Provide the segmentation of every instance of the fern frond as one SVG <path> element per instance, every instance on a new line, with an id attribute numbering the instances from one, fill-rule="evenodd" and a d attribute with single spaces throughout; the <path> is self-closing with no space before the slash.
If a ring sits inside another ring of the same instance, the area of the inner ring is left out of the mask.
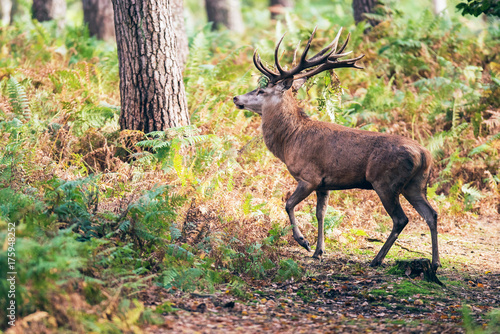
<path id="1" fill-rule="evenodd" d="M 28 121 L 31 117 L 31 113 L 29 103 L 26 92 L 23 86 L 17 81 L 15 77 L 11 76 L 7 83 L 7 87 L 10 103 L 13 110 L 15 114 L 22 115 Z"/>
<path id="2" fill-rule="evenodd" d="M 73 132 L 78 136 L 82 135 L 86 131 L 91 128 L 101 128 L 109 124 L 113 123 L 117 124 L 119 115 L 119 109 L 113 106 L 101 104 L 99 105 L 88 105 L 84 106 L 80 112 L 75 115 L 73 123 Z"/>
<path id="3" fill-rule="evenodd" d="M 495 128 L 500 127 L 500 112 L 495 111 L 491 110 L 487 110 L 488 113 L 492 114 L 492 115 L 489 119 L 484 121 L 484 122 L 488 128 L 492 129 Z"/>
<path id="4" fill-rule="evenodd" d="M 441 132 L 429 138 L 429 142 L 427 143 L 427 147 L 434 157 L 436 157 L 441 156 L 445 141 L 445 133 Z"/>
<path id="5" fill-rule="evenodd" d="M 472 156 L 478 154 L 487 152 L 491 150 L 491 146 L 485 143 L 476 147 L 469 152 L 468 156 Z"/>

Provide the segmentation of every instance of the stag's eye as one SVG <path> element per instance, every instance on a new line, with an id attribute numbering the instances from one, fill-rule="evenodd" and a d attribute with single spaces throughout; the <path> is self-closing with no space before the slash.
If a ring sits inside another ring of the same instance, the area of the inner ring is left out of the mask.
<path id="1" fill-rule="evenodd" d="M 257 92 L 257 95 L 261 95 L 264 94 L 264 91 L 259 89 Z"/>

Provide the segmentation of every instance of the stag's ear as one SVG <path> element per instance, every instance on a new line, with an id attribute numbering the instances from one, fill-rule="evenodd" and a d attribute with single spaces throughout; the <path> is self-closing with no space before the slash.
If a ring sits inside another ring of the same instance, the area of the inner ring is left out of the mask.
<path id="1" fill-rule="evenodd" d="M 307 80 L 307 78 L 301 78 L 293 81 L 292 90 L 295 92 L 297 92 Z"/>
<path id="2" fill-rule="evenodd" d="M 289 78 L 288 78 L 281 81 L 277 84 L 277 88 L 281 91 L 283 92 L 291 88 L 294 82 L 293 77 Z"/>

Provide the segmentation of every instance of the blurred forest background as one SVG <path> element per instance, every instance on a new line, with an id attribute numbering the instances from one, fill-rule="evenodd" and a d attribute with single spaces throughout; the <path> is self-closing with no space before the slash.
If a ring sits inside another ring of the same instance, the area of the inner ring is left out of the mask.
<path id="1" fill-rule="evenodd" d="M 283 202 L 296 186 L 286 167 L 267 150 L 262 139 L 259 115 L 236 109 L 231 98 L 256 88 L 260 77 L 251 60 L 256 47 L 264 61 L 272 65 L 275 42 L 286 32 L 284 62 L 290 64 L 297 42 L 307 40 L 315 26 L 319 27 L 312 47 L 316 52 L 331 41 L 341 26 L 352 34 L 348 49 L 363 55 L 364 70 L 344 69 L 318 76 L 298 93 L 307 114 L 316 119 L 367 130 L 396 134 L 412 138 L 430 150 L 435 160 L 427 196 L 439 215 L 440 244 L 445 284 L 462 289 L 486 289 L 488 278 L 500 273 L 498 261 L 500 221 L 500 11 L 498 1 L 443 2 L 386 0 L 372 7 L 372 12 L 359 16 L 351 1 L 333 0 L 261 1 L 236 0 L 212 1 L 188 0 L 180 8 L 167 1 L 176 11 L 176 33 L 184 22 L 185 38 L 177 37 L 177 60 L 186 96 L 187 123 L 157 128 L 136 128 L 121 120 L 120 112 L 130 100 L 120 100 L 120 73 L 111 2 L 91 0 L 43 1 L 2 1 L 2 24 L 0 37 L 0 239 L 3 247 L 0 253 L 0 329 L 7 329 L 7 271 L 8 223 L 15 223 L 16 292 L 17 324 L 9 332 L 140 332 L 162 327 L 181 330 L 163 319 L 183 308 L 193 296 L 225 295 L 229 306 L 240 319 L 251 312 L 233 305 L 262 301 L 249 291 L 260 286 L 318 279 L 319 270 L 302 259 L 310 256 L 293 241 Z M 351 190 L 331 193 L 326 219 L 327 263 L 334 263 L 333 257 L 341 257 L 346 265 L 328 269 L 367 273 L 367 264 L 382 245 L 372 240 L 384 239 L 393 225 L 373 191 Z M 498 308 L 498 284 L 489 284 L 497 299 L 453 314 L 441 313 L 428 326 L 445 321 L 454 332 L 496 332 L 500 318 L 491 308 Z M 409 243 L 391 251 L 386 260 L 390 265 L 397 259 L 431 255 L 428 228 L 407 202 L 403 203 L 411 222 L 400 238 Z M 314 243 L 317 233 L 313 195 L 297 208 L 297 218 L 304 235 Z M 468 266 L 480 273 L 483 280 L 452 276 Z M 457 294 L 445 296 L 454 306 L 477 303 Z M 497 238 L 479 251 L 475 238 Z M 386 266 L 370 272 L 390 277 Z M 426 301 L 411 306 L 416 309 L 437 305 Z M 375 292 L 358 297 L 371 303 Z M 435 288 L 430 287 L 417 295 L 435 294 Z M 372 1 L 354 1 L 362 6 Z M 382 315 L 376 322 L 387 324 Z M 200 311 L 198 302 L 191 310 Z"/>

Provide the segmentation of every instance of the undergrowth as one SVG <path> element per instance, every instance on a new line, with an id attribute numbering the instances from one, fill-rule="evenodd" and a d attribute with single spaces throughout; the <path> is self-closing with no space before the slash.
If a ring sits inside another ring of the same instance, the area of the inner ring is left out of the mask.
<path id="1" fill-rule="evenodd" d="M 156 285 L 170 292 L 216 291 L 222 287 L 238 298 L 245 299 L 245 279 L 267 279 L 280 282 L 303 277 L 306 271 L 287 255 L 286 248 L 292 241 L 283 202 L 293 192 L 294 184 L 285 167 L 266 150 L 259 129 L 259 116 L 233 108 L 232 97 L 256 87 L 258 78 L 251 61 L 253 47 L 258 47 L 264 60 L 271 63 L 276 37 L 288 31 L 282 63 L 291 63 L 294 45 L 307 38 L 316 24 L 320 25 L 313 48 L 320 49 L 343 22 L 352 35 L 350 47 L 357 54 L 365 54 L 363 71 L 346 70 L 316 78 L 298 93 L 310 117 L 348 126 L 408 136 L 430 149 L 435 160 L 428 197 L 439 208 L 442 221 L 458 215 L 498 215 L 500 195 L 500 99 L 500 23 L 475 21 L 482 28 L 468 32 L 470 22 L 465 18 L 435 16 L 428 10 L 416 11 L 390 1 L 383 14 L 374 14 L 381 23 L 364 36 L 365 25 L 356 26 L 342 13 L 349 12 L 348 5 L 336 5 L 333 10 L 315 11 L 308 21 L 299 16 L 305 4 L 261 32 L 240 37 L 210 30 L 210 26 L 190 27 L 190 56 L 184 74 L 192 125 L 149 134 L 119 129 L 118 64 L 115 47 L 89 37 L 86 28 L 69 27 L 61 33 L 54 24 L 20 21 L 0 31 L 0 240 L 6 240 L 8 223 L 16 225 L 16 269 L 19 281 L 16 301 L 20 318 L 43 310 L 39 331 L 60 327 L 74 331 L 117 332 L 155 321 L 157 314 L 145 307 L 138 297 Z M 332 196 L 326 219 L 327 241 L 338 242 L 339 234 L 348 244 L 367 234 L 361 228 L 380 228 L 376 213 L 367 223 L 357 208 L 364 200 L 341 192 Z M 312 201 L 306 201 L 296 214 L 304 234 L 314 241 L 316 229 Z M 256 19 L 263 13 L 259 7 L 245 9 L 246 18 Z M 5 319 L 6 300 L 0 299 L 0 318 Z M 0 295 L 7 295 L 7 282 L 1 280 Z M 5 249 L 0 254 L 1 263 L 8 261 Z M 172 312 L 168 302 L 158 309 Z M 477 331 L 472 322 L 467 325 L 471 332 Z"/>

